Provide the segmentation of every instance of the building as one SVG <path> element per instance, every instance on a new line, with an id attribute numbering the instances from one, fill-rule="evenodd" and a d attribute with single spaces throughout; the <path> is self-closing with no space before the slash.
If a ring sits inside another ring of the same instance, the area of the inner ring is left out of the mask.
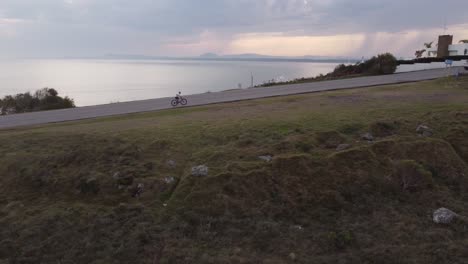
<path id="1" fill-rule="evenodd" d="M 448 56 L 468 56 L 468 43 L 465 43 L 453 44 L 453 36 L 451 35 L 441 35 L 443 36 L 439 36 L 438 43 L 435 47 L 429 48 L 427 51 L 427 55 L 428 57 L 439 58 L 444 58 Z"/>
<path id="2" fill-rule="evenodd" d="M 449 48 L 449 56 L 468 56 L 468 43 L 459 43 L 461 44 L 450 45 Z"/>

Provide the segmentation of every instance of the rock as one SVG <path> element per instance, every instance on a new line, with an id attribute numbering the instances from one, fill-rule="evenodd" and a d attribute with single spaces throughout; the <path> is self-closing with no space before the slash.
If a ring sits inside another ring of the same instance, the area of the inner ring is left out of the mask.
<path id="1" fill-rule="evenodd" d="M 425 125 L 419 125 L 416 130 L 417 133 L 423 136 L 428 137 L 432 136 L 433 134 L 433 130 L 427 126 Z"/>
<path id="2" fill-rule="evenodd" d="M 342 151 L 350 148 L 352 146 L 349 144 L 341 144 L 335 149 L 338 151 Z"/>
<path id="3" fill-rule="evenodd" d="M 80 182 L 79 188 L 81 193 L 84 194 L 96 194 L 98 193 L 100 189 L 98 180 L 94 177 L 89 177 L 91 178 L 83 179 Z"/>
<path id="4" fill-rule="evenodd" d="M 175 168 L 177 165 L 175 161 L 173 160 L 168 160 L 166 163 L 167 166 L 171 168 Z"/>
<path id="5" fill-rule="evenodd" d="M 373 141 L 374 139 L 373 135 L 370 133 L 366 133 L 362 135 L 361 134 L 361 139 L 368 141 Z"/>
<path id="6" fill-rule="evenodd" d="M 297 258 L 295 253 L 291 253 L 290 252 L 289 257 L 292 261 L 295 261 L 296 259 Z"/>
<path id="7" fill-rule="evenodd" d="M 131 175 L 124 175 L 121 173 L 119 172 L 115 172 L 113 176 L 113 179 L 116 180 L 116 181 L 119 186 L 129 186 L 133 184 L 134 177 Z"/>
<path id="8" fill-rule="evenodd" d="M 433 221 L 438 224 L 451 224 L 455 219 L 459 217 L 459 215 L 452 211 L 446 208 L 439 208 L 441 209 L 437 209 L 433 214 Z"/>
<path id="9" fill-rule="evenodd" d="M 274 158 L 270 155 L 266 155 L 264 156 L 260 156 L 258 157 L 259 159 L 264 161 L 267 162 L 271 162 L 273 159 Z"/>
<path id="10" fill-rule="evenodd" d="M 171 184 L 175 182 L 175 178 L 171 176 L 167 177 L 166 177 L 163 179 L 166 184 Z"/>
<path id="11" fill-rule="evenodd" d="M 208 175 L 208 167 L 204 165 L 200 165 L 192 168 L 192 176 L 199 177 L 203 177 Z"/>

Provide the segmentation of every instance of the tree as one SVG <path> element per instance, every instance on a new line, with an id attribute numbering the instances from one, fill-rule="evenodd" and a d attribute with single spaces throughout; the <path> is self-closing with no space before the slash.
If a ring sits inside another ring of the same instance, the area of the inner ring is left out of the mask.
<path id="1" fill-rule="evenodd" d="M 421 58 L 426 51 L 425 49 L 421 50 L 417 50 L 415 53 L 415 57 L 417 58 Z"/>
<path id="2" fill-rule="evenodd" d="M 4 115 L 8 114 L 29 112 L 54 109 L 73 108 L 75 107 L 74 101 L 68 97 L 63 98 L 59 96 L 57 90 L 50 88 L 44 88 L 36 91 L 33 96 L 30 92 L 14 95 L 15 96 L 10 95 L 6 96 L 2 99 L 0 99 L 0 115 Z"/>
<path id="3" fill-rule="evenodd" d="M 376 57 L 374 57 L 370 60 L 369 60 L 372 66 L 368 69 L 367 74 L 377 75 L 386 74 L 392 74 L 396 71 L 398 64 L 397 59 L 390 53 L 383 53 L 385 54 L 380 54 Z"/>
<path id="4" fill-rule="evenodd" d="M 428 43 L 424 43 L 424 46 L 428 49 L 432 48 L 433 43 L 434 41 Z"/>

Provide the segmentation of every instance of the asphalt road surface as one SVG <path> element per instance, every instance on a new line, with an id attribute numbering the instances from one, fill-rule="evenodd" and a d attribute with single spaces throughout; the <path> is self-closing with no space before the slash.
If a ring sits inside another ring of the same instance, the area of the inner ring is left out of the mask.
<path id="1" fill-rule="evenodd" d="M 395 74 L 391 75 L 375 76 L 338 80 L 287 85 L 260 88 L 256 88 L 233 90 L 221 92 L 208 93 L 185 96 L 189 102 L 187 106 L 196 106 L 216 103 L 229 102 L 252 99 L 325 91 L 363 87 L 419 81 L 435 79 L 447 76 L 448 73 L 446 69 L 435 69 L 422 71 Z M 6 116 L 0 116 L 0 129 L 12 128 L 22 126 L 28 126 L 85 119 L 126 114 L 159 110 L 168 109 L 173 108 L 170 104 L 171 98 L 160 98 L 154 99 L 93 106 L 79 107 L 78 108 L 8 115 Z M 461 67 L 456 67 L 452 72 L 458 71 L 465 74 L 468 73 Z"/>

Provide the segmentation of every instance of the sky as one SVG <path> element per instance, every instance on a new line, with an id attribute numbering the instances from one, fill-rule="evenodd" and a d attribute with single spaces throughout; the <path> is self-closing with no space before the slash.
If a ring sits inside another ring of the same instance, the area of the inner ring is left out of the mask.
<path id="1" fill-rule="evenodd" d="M 423 48 L 423 43 L 436 40 L 438 35 L 444 33 L 444 23 L 447 25 L 445 32 L 454 35 L 455 41 L 468 38 L 468 0 L 446 0 L 442 1 L 426 0 L 0 0 L 0 58 L 41 58 L 101 56 L 107 54 L 134 54 L 154 56 L 197 56 L 204 53 L 231 54 L 253 53 L 280 56 L 301 56 L 305 55 L 359 57 L 390 51 L 398 57 L 412 57 L 415 50 Z"/>

